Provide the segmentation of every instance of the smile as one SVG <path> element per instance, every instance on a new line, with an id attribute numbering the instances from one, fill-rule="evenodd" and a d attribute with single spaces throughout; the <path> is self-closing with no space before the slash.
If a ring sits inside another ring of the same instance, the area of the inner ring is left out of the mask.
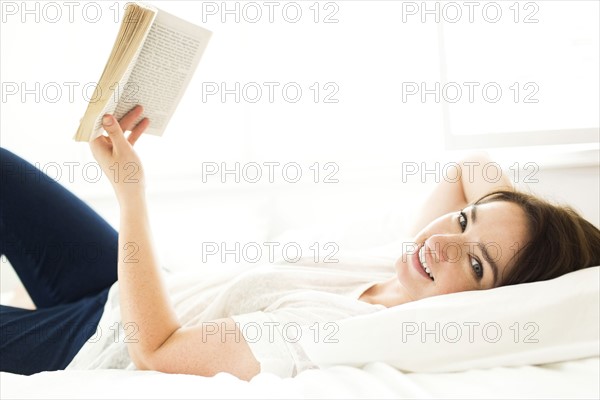
<path id="1" fill-rule="evenodd" d="M 421 266 L 427 274 L 433 281 L 435 279 L 434 278 L 428 265 L 427 264 L 425 253 L 425 245 L 423 244 L 420 248 L 418 253 L 419 257 L 419 261 L 421 265 Z"/>
<path id="2" fill-rule="evenodd" d="M 434 281 L 434 278 L 428 265 L 427 264 L 425 253 L 425 246 L 423 243 L 419 248 L 418 252 L 414 253 L 412 257 L 412 261 L 413 266 L 417 271 L 419 273 L 427 279 Z"/>

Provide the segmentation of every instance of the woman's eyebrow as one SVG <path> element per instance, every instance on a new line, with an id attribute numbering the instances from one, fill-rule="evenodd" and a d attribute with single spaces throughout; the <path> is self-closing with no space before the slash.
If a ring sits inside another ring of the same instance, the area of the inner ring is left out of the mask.
<path id="1" fill-rule="evenodd" d="M 483 244 L 478 242 L 478 246 L 486 262 L 491 266 L 493 274 L 493 285 L 495 288 L 498 274 L 498 266 L 492 258 L 486 248 Z M 470 208 L 470 218 L 473 225 L 477 219 L 477 208 L 475 204 Z"/>

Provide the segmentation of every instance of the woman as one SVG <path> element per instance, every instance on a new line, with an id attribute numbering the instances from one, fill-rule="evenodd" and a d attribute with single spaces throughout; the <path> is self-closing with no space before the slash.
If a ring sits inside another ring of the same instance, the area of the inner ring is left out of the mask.
<path id="1" fill-rule="evenodd" d="M 211 376 L 224 371 L 246 380 L 265 370 L 289 377 L 305 368 L 299 362 L 302 350 L 285 341 L 277 324 L 291 320 L 304 324 L 334 320 L 370 312 L 435 295 L 550 279 L 572 271 L 600 264 L 600 231 L 569 208 L 554 206 L 532 196 L 514 191 L 506 178 L 495 184 L 479 181 L 440 184 L 425 204 L 416 222 L 415 248 L 398 259 L 393 270 L 370 271 L 363 265 L 357 269 L 336 267 L 294 266 L 260 269 L 239 275 L 224 276 L 216 280 L 201 276 L 182 280 L 176 285 L 166 284 L 159 269 L 149 229 L 142 163 L 132 147 L 150 123 L 146 118 L 134 126 L 143 109 L 138 105 L 118 122 L 109 114 L 102 121 L 109 136 L 100 136 L 89 144 L 94 156 L 111 183 L 121 208 L 119 234 L 79 199 L 25 161 L 2 148 L 2 194 L 0 201 L 1 253 L 9 259 L 38 309 L 28 310 L 1 305 L 0 370 L 23 374 L 68 368 L 132 368 Z M 247 325 L 258 322 L 272 330 L 257 340 L 250 340 Z M 94 257 L 84 257 L 83 245 L 93 243 L 97 251 Z M 50 258 L 51 249 L 72 243 L 74 251 L 60 251 Z M 127 138 L 122 131 L 131 131 Z"/>

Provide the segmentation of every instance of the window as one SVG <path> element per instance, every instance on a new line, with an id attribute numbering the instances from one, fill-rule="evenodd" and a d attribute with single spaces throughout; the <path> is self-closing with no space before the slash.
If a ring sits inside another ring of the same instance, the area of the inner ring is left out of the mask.
<path id="1" fill-rule="evenodd" d="M 599 36 L 599 3 L 594 1 L 558 1 L 512 2 L 499 2 L 502 15 L 498 22 L 492 23 L 483 18 L 481 5 L 474 13 L 474 23 L 465 23 L 465 15 L 459 23 L 451 23 L 454 15 L 447 11 L 449 17 L 441 19 L 439 26 L 441 72 L 442 78 L 441 91 L 446 94 L 443 104 L 443 112 L 446 146 L 451 149 L 489 147 L 590 143 L 599 143 Z M 488 7 L 488 20 L 496 19 L 496 7 Z M 475 102 L 470 102 L 469 91 L 472 87 Z"/>

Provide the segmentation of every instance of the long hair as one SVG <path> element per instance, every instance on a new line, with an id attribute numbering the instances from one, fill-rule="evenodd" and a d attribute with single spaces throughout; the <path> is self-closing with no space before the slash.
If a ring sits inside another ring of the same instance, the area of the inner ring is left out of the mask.
<path id="1" fill-rule="evenodd" d="M 600 265 L 600 230 L 586 220 L 570 206 L 553 204 L 536 196 L 516 190 L 497 190 L 481 197 L 473 204 L 483 204 L 498 201 L 507 201 L 519 205 L 526 215 L 528 242 L 512 256 L 513 267 L 508 269 L 507 273 L 499 279 L 497 286 L 504 286 L 552 279 L 573 271 Z"/>

